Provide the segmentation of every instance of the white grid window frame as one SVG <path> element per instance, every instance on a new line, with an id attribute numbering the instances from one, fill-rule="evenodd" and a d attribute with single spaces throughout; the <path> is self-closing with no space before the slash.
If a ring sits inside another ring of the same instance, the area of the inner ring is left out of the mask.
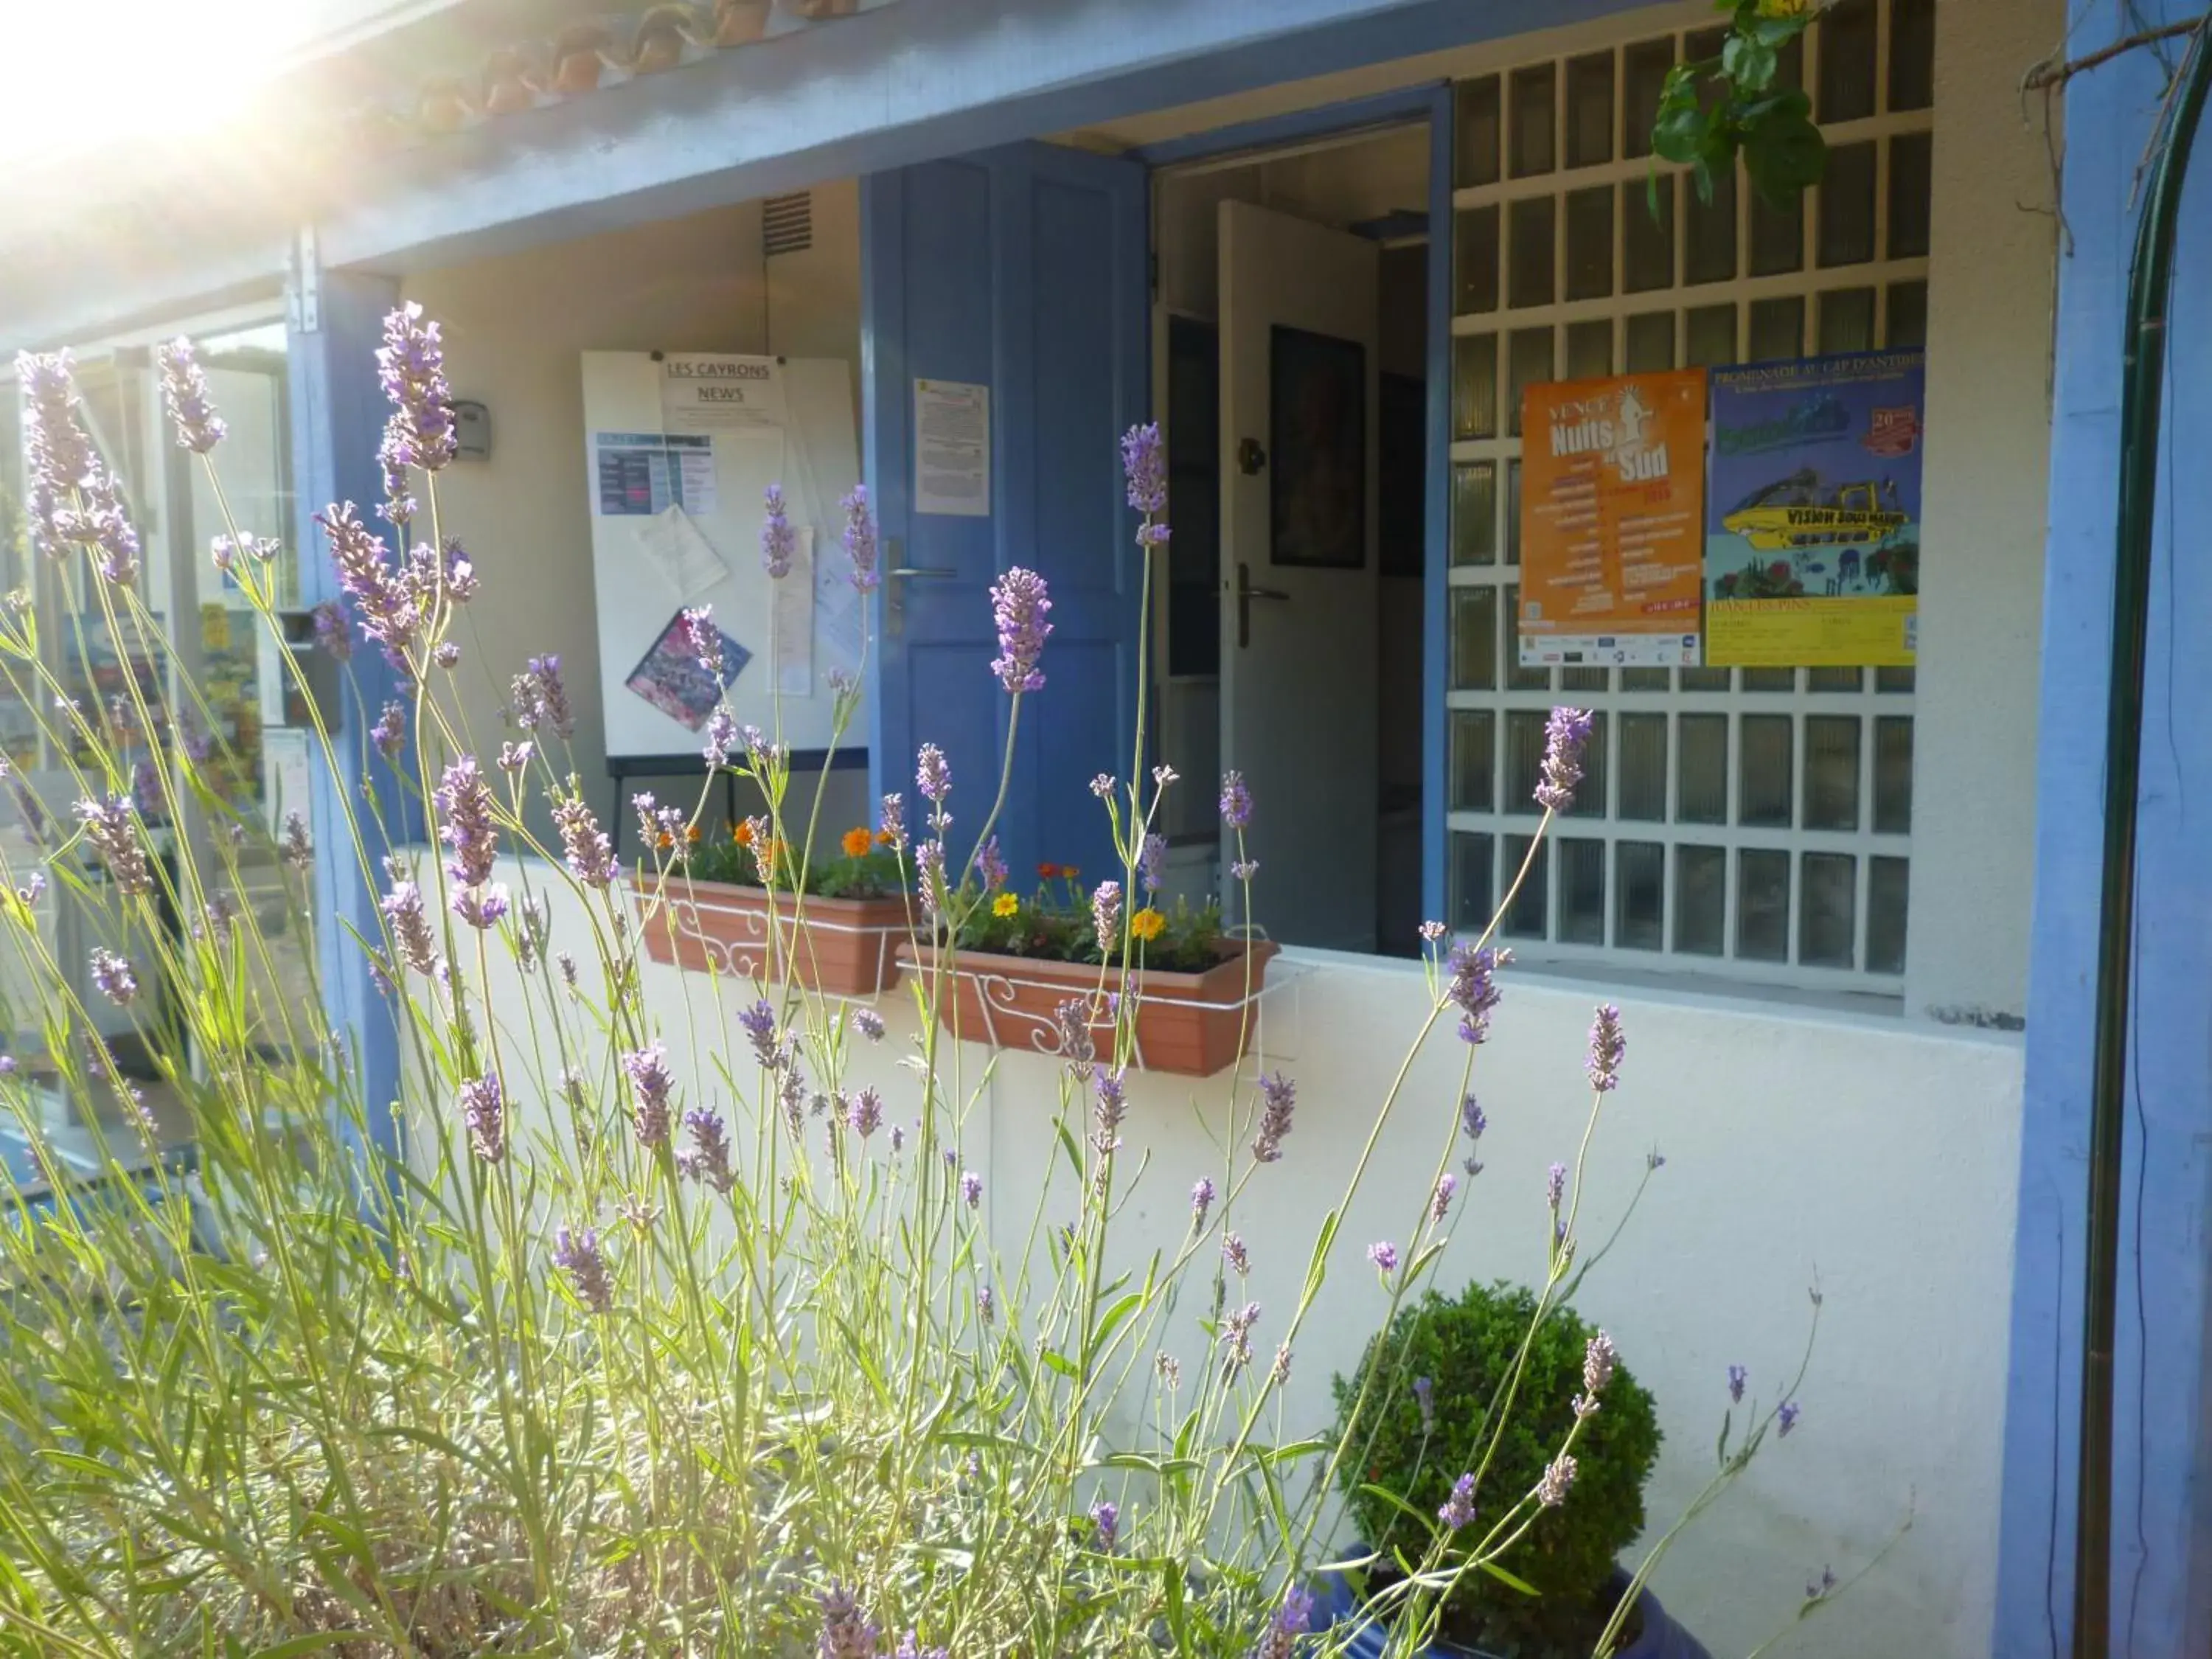
<path id="1" fill-rule="evenodd" d="M 1902 995 L 1911 835 L 1912 670 L 1517 668 L 1518 387 L 1534 380 L 1924 343 L 1933 0 L 1846 0 L 1809 32 L 1787 72 L 1801 76 L 1832 151 L 1830 174 L 1792 216 L 1756 208 L 1741 174 L 1705 209 L 1682 169 L 1657 169 L 1668 228 L 1651 230 L 1648 135 L 1654 76 L 1679 58 L 1712 56 L 1717 33 L 1624 20 L 1609 42 L 1545 58 L 1510 58 L 1455 88 L 1451 532 L 1447 605 L 1446 891 L 1452 927 L 1479 929 L 1513 878 L 1534 825 L 1533 735 L 1557 702 L 1592 708 L 1601 726 L 1583 799 L 1563 819 L 1500 933 L 1524 961 L 1686 971 L 1774 986 Z"/>

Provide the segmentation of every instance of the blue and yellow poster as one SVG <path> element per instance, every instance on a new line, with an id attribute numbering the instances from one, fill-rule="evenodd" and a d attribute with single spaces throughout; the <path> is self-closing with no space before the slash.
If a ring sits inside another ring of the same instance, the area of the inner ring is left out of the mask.
<path id="1" fill-rule="evenodd" d="M 1916 350 L 1849 355 L 1711 369 L 1705 562 L 1705 662 L 1715 665 L 1905 666 L 1915 663 L 1921 501 L 1924 356 Z"/>

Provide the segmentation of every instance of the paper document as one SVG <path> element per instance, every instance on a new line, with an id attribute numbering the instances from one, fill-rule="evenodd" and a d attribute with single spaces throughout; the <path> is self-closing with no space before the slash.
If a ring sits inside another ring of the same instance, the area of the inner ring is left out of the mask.
<path id="1" fill-rule="evenodd" d="M 809 526 L 796 528 L 794 554 L 789 573 L 771 583 L 772 600 L 771 623 L 777 691 L 785 696 L 802 697 L 811 696 L 813 674 L 812 646 L 814 609 L 813 573 L 815 531 Z"/>
<path id="2" fill-rule="evenodd" d="M 915 382 L 915 512 L 927 514 L 988 517 L 991 501 L 989 390 L 987 386 L 917 379 Z"/>
<path id="3" fill-rule="evenodd" d="M 681 599 L 688 602 L 729 577 L 729 567 L 681 506 L 671 505 L 640 530 L 638 542 L 650 562 Z"/>

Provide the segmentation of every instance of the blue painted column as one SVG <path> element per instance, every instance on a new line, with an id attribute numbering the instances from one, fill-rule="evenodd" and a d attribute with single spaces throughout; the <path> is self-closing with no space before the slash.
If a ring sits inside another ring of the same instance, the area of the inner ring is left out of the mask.
<path id="1" fill-rule="evenodd" d="M 360 938 L 379 938 L 378 890 L 370 882 L 390 844 L 421 839 L 422 816 L 365 736 L 387 698 L 398 695 L 398 676 L 374 650 L 363 650 L 352 659 L 334 732 L 335 767 L 313 745 L 312 804 L 316 847 L 314 921 L 325 1012 L 333 1030 L 344 1034 L 361 1088 L 370 1141 L 386 1155 L 399 1153 L 400 1051 L 394 1009 L 374 983 Z M 379 388 L 375 357 L 383 318 L 398 299 L 396 283 L 380 277 L 310 270 L 296 278 L 287 332 L 301 605 L 309 606 L 340 595 L 327 540 L 313 518 L 332 502 L 355 501 L 368 521 L 383 493 L 375 453 L 388 408 Z M 384 819 L 370 817 L 363 787 L 366 767 Z M 352 849 L 358 831 L 368 867 Z"/>
<path id="2" fill-rule="evenodd" d="M 2159 58 L 2138 50 L 2069 83 L 2062 200 L 2069 241 L 2059 274 L 2039 753 L 2036 891 L 1994 1651 L 2003 1656 L 2064 1654 L 2070 1646 L 2092 1036 L 2125 294 L 2138 182 L 2166 79 Z M 2145 1656 L 2207 1652 L 2212 1631 L 2212 1487 L 2197 1478 L 2212 1402 L 2204 1340 L 2212 1279 L 2207 1239 L 2212 1140 L 2212 548 L 2203 532 L 2212 514 L 2212 142 L 2200 140 L 2184 204 L 2171 318 L 2143 745 L 2138 896 L 2118 1331 L 2111 1652 Z M 2202 12 L 2201 0 L 2145 0 L 2123 26 L 2124 9 L 2077 0 L 2069 53 L 2087 54 L 2129 30 Z"/>

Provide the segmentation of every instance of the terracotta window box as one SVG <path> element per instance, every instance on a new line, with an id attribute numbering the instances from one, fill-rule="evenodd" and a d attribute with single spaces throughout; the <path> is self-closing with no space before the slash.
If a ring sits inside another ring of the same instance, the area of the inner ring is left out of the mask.
<path id="1" fill-rule="evenodd" d="M 1280 947 L 1269 940 L 1249 945 L 1230 941 L 1218 964 L 1199 974 L 1145 969 L 1130 976 L 1130 989 L 1139 997 L 1133 1063 L 1141 1069 L 1187 1076 L 1211 1076 L 1236 1063 L 1241 1048 L 1251 1048 L 1267 963 Z M 1063 1046 L 1055 1012 L 1062 1003 L 1117 988 L 1119 974 L 1103 978 L 1100 966 L 965 950 L 954 958 L 946 994 L 939 997 L 939 1023 L 950 1034 L 1005 1048 L 1057 1054 Z M 939 952 L 935 946 L 902 938 L 897 945 L 898 959 L 927 980 L 935 978 Z M 1110 1041 L 1111 1024 L 1102 1000 L 1092 1020 L 1096 1040 L 1102 1053 Z"/>
<path id="2" fill-rule="evenodd" d="M 811 991 L 839 997 L 871 998 L 892 987 L 900 965 L 894 948 L 909 931 L 907 905 L 902 897 L 854 899 L 775 894 L 772 928 L 767 892 L 757 887 L 687 879 L 672 873 L 659 891 L 634 881 L 647 952 L 654 961 L 741 980 L 796 982 Z"/>

